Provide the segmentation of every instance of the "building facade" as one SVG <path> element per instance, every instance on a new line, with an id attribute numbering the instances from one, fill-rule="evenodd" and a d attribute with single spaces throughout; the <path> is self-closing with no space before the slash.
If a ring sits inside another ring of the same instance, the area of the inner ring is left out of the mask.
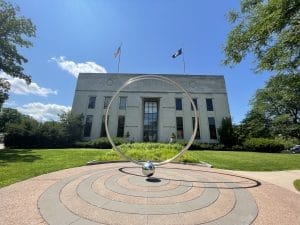
<path id="1" fill-rule="evenodd" d="M 127 135 L 134 141 L 168 142 L 171 136 L 176 136 L 177 139 L 182 139 L 189 140 L 193 132 L 194 120 L 194 114 L 191 104 L 185 95 L 176 87 L 168 83 L 157 80 L 145 80 L 135 82 L 126 87 L 117 97 L 113 102 L 109 112 L 109 130 L 112 137 L 123 137 Z M 129 79 L 133 77 L 146 74 L 119 74 L 81 73 L 78 77 L 72 109 L 72 113 L 84 115 L 84 124 L 83 139 L 88 140 L 106 136 L 104 121 L 105 114 L 109 103 L 112 97 L 121 86 Z M 224 78 L 223 76 L 205 75 L 160 75 L 168 78 L 180 84 L 183 88 L 189 92 L 197 108 L 197 114 L 199 121 L 196 139 L 200 142 L 207 143 L 218 143 L 218 137 L 217 129 L 220 127 L 222 119 L 230 116 L 228 101 Z"/>

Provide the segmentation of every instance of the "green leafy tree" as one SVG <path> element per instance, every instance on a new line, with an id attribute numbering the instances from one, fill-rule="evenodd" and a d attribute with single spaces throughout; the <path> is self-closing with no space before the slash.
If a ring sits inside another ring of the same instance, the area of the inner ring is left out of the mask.
<path id="1" fill-rule="evenodd" d="M 270 130 L 271 123 L 270 119 L 268 119 L 264 113 L 252 109 L 247 113 L 246 118 L 242 121 L 240 125 L 239 124 L 238 133 L 239 139 L 243 141 L 244 140 L 251 137 L 256 138 L 267 138 L 271 137 Z"/>
<path id="2" fill-rule="evenodd" d="M 60 122 L 63 128 L 66 135 L 67 142 L 72 145 L 75 141 L 79 141 L 80 140 L 82 136 L 83 122 L 83 115 L 77 115 L 71 113 L 71 112 L 67 112 L 60 115 Z"/>
<path id="3" fill-rule="evenodd" d="M 5 132 L 8 125 L 12 123 L 20 123 L 22 118 L 25 116 L 23 115 L 15 109 L 9 108 L 4 108 L 3 108 L 1 113 L 0 111 L 0 133 Z"/>
<path id="4" fill-rule="evenodd" d="M 257 72 L 265 70 L 282 72 L 283 73 L 299 73 L 300 55 L 300 0 L 241 0 L 241 8 L 239 12 L 233 10 L 229 12 L 229 22 L 235 26 L 228 35 L 227 43 L 224 49 L 225 55 L 224 65 L 231 65 L 231 66 L 241 62 L 249 53 L 253 53 L 256 59 L 257 65 L 256 70 Z"/>
<path id="5" fill-rule="evenodd" d="M 222 120 L 221 126 L 218 130 L 218 131 L 220 138 L 220 142 L 226 146 L 228 146 L 229 147 L 234 145 L 235 143 L 236 145 L 236 138 L 234 132 L 233 125 L 232 127 L 232 122 L 230 117 L 224 117 Z"/>
<path id="6" fill-rule="evenodd" d="M 20 8 L 4 1 L 5 0 L 0 0 L 0 70 L 13 77 L 25 79 L 28 84 L 31 82 L 31 77 L 24 73 L 24 69 L 22 65 L 27 62 L 27 59 L 18 52 L 18 47 L 28 47 L 33 46 L 29 39 L 30 38 L 35 36 L 35 31 L 36 29 L 31 20 L 17 14 L 20 12 Z M 10 86 L 5 79 L 1 78 L 0 81 L 0 109 L 4 102 L 8 97 L 8 93 Z"/>
<path id="7" fill-rule="evenodd" d="M 258 90 L 252 102 L 252 108 L 242 123 L 248 131 L 247 137 L 272 137 L 279 136 L 300 138 L 300 75 L 281 75 L 272 76 L 266 84 L 264 88 Z"/>

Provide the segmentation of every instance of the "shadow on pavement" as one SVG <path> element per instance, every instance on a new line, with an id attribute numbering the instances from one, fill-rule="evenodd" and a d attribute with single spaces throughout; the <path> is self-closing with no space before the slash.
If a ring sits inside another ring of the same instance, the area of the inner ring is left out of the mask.
<path id="1" fill-rule="evenodd" d="M 195 172 L 213 174 L 221 175 L 226 176 L 243 179 L 245 181 L 229 181 L 225 180 L 223 182 L 222 180 L 218 181 L 209 181 L 203 180 L 202 182 L 199 178 L 199 180 L 179 179 L 170 179 L 159 177 L 155 177 L 156 179 L 163 180 L 177 181 L 184 182 L 191 182 L 196 184 L 193 184 L 193 187 L 197 187 L 196 183 L 207 184 L 243 184 L 243 186 L 233 187 L 218 187 L 218 189 L 236 189 L 253 188 L 257 187 L 261 185 L 261 182 L 257 180 L 250 178 L 242 176 L 232 174 L 228 173 L 224 173 L 215 171 L 210 171 L 198 169 L 190 169 L 176 168 L 172 168 L 160 167 L 161 169 L 174 170 L 179 170 L 191 172 Z M 135 176 L 144 177 L 143 175 L 138 174 L 127 171 L 125 170 L 129 169 L 140 168 L 138 167 L 121 167 L 123 168 L 119 168 L 119 171 L 126 174 Z M 210 188 L 210 187 L 205 186 L 205 188 Z M 215 186 L 211 187 L 212 188 L 216 188 Z M 202 185 L 200 186 L 199 184 L 199 187 L 203 187 Z"/>

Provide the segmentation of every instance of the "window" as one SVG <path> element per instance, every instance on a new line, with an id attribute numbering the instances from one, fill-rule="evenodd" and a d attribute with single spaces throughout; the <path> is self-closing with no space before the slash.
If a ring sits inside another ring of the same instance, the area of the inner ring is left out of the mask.
<path id="1" fill-rule="evenodd" d="M 207 112 L 208 111 L 213 111 L 213 103 L 211 98 L 210 98 L 206 99 Z"/>
<path id="2" fill-rule="evenodd" d="M 120 101 L 119 108 L 121 110 L 125 110 L 126 109 L 126 105 L 127 97 L 120 97 Z"/>
<path id="3" fill-rule="evenodd" d="M 180 98 L 176 98 L 175 100 L 176 106 L 176 110 L 182 110 L 182 99 Z"/>
<path id="4" fill-rule="evenodd" d="M 200 130 L 199 121 L 199 117 L 198 120 L 198 126 L 195 139 L 200 139 Z M 193 132 L 195 127 L 195 125 L 194 127 L 195 123 L 195 117 L 192 117 L 192 122 Z"/>
<path id="5" fill-rule="evenodd" d="M 216 130 L 215 121 L 214 117 L 208 117 L 209 129 L 210 135 L 210 139 L 217 139 L 217 135 Z"/>
<path id="6" fill-rule="evenodd" d="M 194 98 L 192 99 L 195 105 L 197 111 L 198 109 L 197 102 L 197 98 Z M 193 110 L 193 107 L 191 103 L 191 110 Z"/>
<path id="7" fill-rule="evenodd" d="M 125 116 L 119 116 L 118 119 L 118 124 L 117 133 L 117 137 L 124 137 L 124 132 L 125 120 Z"/>
<path id="8" fill-rule="evenodd" d="M 101 130 L 100 137 L 107 137 L 107 135 L 105 127 L 105 115 L 103 115 L 102 118 Z M 109 121 L 109 115 L 108 117 L 108 123 Z"/>
<path id="9" fill-rule="evenodd" d="M 110 102 L 111 98 L 110 96 L 105 96 L 104 103 L 104 109 L 108 109 L 107 108 Z"/>
<path id="10" fill-rule="evenodd" d="M 144 102 L 144 131 L 143 140 L 147 142 L 148 141 L 157 141 L 158 120 L 158 102 L 153 100 L 149 100 Z"/>
<path id="11" fill-rule="evenodd" d="M 95 96 L 91 96 L 90 98 L 89 96 L 89 101 L 88 108 L 90 109 L 94 109 L 95 108 L 96 98 Z"/>
<path id="12" fill-rule="evenodd" d="M 90 137 L 92 125 L 93 115 L 87 115 L 86 118 L 84 129 L 84 137 Z"/>
<path id="13" fill-rule="evenodd" d="M 177 139 L 182 139 L 184 138 L 183 125 L 183 117 L 176 117 L 176 121 L 177 135 Z"/>

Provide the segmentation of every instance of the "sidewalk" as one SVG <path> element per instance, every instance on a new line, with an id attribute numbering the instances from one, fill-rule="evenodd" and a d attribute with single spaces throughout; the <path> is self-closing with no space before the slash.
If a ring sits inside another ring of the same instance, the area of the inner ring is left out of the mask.
<path id="1" fill-rule="evenodd" d="M 300 179 L 300 170 L 291 170 L 287 171 L 282 171 L 262 172 L 258 172 L 238 171 L 229 171 L 240 175 L 245 176 L 271 183 L 289 190 L 300 195 L 300 192 L 296 190 L 293 184 L 293 183 L 296 179 Z"/>

